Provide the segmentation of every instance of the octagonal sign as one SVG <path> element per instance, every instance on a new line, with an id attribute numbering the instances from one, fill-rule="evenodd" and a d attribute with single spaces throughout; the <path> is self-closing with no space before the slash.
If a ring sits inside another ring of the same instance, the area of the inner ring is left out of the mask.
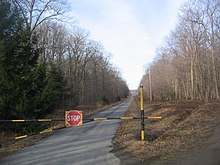
<path id="1" fill-rule="evenodd" d="M 83 123 L 82 118 L 83 118 L 82 111 L 72 110 L 70 111 L 65 111 L 65 125 L 66 127 L 73 126 L 82 126 Z"/>

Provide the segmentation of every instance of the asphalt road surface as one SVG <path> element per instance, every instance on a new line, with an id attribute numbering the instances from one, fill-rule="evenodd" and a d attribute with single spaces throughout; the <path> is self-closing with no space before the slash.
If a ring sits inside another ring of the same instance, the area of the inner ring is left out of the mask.
<path id="1" fill-rule="evenodd" d="M 2 165 L 53 165 L 86 165 L 90 164 L 95 165 L 116 165 L 121 163 L 119 158 L 116 157 L 111 151 L 113 148 L 112 143 L 112 139 L 114 136 L 120 120 L 105 120 L 103 121 L 95 121 L 86 123 L 80 127 L 71 127 L 59 130 L 58 130 L 52 135 L 38 142 L 34 145 L 23 150 L 10 155 L 4 159 L 0 163 Z M 121 117 L 127 109 L 132 100 L 127 100 L 122 103 L 96 115 L 91 117 Z"/>

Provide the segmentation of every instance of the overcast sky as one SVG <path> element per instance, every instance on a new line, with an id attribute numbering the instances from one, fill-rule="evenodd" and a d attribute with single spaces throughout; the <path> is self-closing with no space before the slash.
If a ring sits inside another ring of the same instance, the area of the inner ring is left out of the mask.
<path id="1" fill-rule="evenodd" d="M 120 69 L 122 76 L 126 81 L 130 89 L 137 89 L 141 79 L 144 74 L 144 66 L 150 63 L 155 56 L 155 49 L 162 43 L 165 36 L 169 35 L 169 32 L 174 28 L 177 21 L 177 17 L 180 6 L 187 0 L 71 0 L 71 10 L 73 15 L 77 21 L 77 25 L 89 31 L 92 38 L 102 44 L 106 50 L 112 54 L 112 63 Z"/>

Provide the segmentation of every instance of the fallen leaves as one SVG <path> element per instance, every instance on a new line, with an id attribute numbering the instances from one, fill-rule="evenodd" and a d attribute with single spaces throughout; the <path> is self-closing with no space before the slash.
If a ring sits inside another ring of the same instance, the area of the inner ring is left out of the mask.
<path id="1" fill-rule="evenodd" d="M 162 119 L 155 121 L 145 120 L 145 137 L 146 141 L 140 141 L 140 120 L 123 121 L 117 131 L 117 135 L 114 139 L 114 144 L 115 144 L 131 154 L 141 161 L 148 160 L 152 161 L 158 159 L 162 160 L 185 152 L 192 151 L 197 151 L 204 142 L 205 139 L 210 136 L 214 127 L 220 122 L 220 105 L 219 101 L 215 101 L 207 103 L 200 101 L 172 101 L 168 102 L 160 102 L 152 103 L 144 105 L 145 109 L 145 116 L 162 116 Z M 125 115 L 128 116 L 139 116 L 140 112 L 136 110 L 140 104 L 133 102 Z"/>

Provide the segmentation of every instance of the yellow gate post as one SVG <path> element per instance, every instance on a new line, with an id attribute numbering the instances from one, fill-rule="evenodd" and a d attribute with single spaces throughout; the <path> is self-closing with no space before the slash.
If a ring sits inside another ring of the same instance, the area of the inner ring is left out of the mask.
<path id="1" fill-rule="evenodd" d="M 143 100 L 144 102 L 143 93 L 143 85 L 141 85 L 140 88 L 140 103 L 141 117 L 141 140 L 143 141 L 145 139 L 144 124 L 144 105 Z"/>

